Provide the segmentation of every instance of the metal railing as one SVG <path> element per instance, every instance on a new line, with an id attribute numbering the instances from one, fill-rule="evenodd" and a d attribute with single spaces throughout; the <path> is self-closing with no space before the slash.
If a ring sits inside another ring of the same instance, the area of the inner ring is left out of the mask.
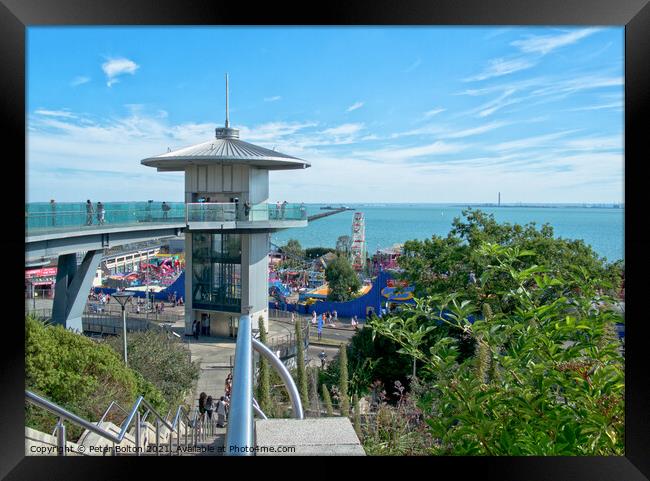
<path id="1" fill-rule="evenodd" d="M 54 204 L 39 202 L 25 204 L 25 231 L 27 236 L 84 230 L 90 230 L 107 227 L 124 227 L 140 225 L 148 223 L 167 224 L 175 224 L 193 222 L 260 221 L 277 220 L 307 220 L 307 210 L 304 204 L 275 204 L 263 203 L 247 206 L 244 202 L 232 203 L 190 203 L 174 202 L 166 203 L 164 207 L 162 202 L 112 202 L 103 204 L 103 209 L 99 208 L 96 202 L 89 205 L 83 202 L 75 203 L 58 203 Z"/>
<path id="2" fill-rule="evenodd" d="M 191 420 L 182 405 L 178 407 L 174 420 L 170 423 L 167 419 L 162 417 L 149 402 L 145 400 L 143 396 L 139 396 L 128 413 L 126 418 L 122 424 L 118 435 L 99 426 L 114 403 L 110 404 L 99 423 L 95 424 L 26 389 L 25 393 L 26 401 L 45 410 L 58 417 L 56 430 L 57 440 L 57 452 L 59 456 L 66 456 L 66 437 L 65 420 L 114 443 L 112 453 L 116 455 L 115 446 L 123 441 L 131 425 L 135 421 L 135 454 L 139 456 L 143 451 L 141 431 L 144 422 L 140 412 L 141 407 L 146 408 L 145 418 L 151 413 L 156 417 L 156 446 L 160 447 L 160 428 L 162 424 L 169 430 L 169 455 L 172 454 L 173 435 L 176 434 L 177 445 L 181 446 L 181 433 L 180 424 L 181 418 L 185 417 L 185 446 L 189 445 L 188 429 L 196 430 L 196 420 Z M 156 449 L 156 455 L 160 450 Z"/>
<path id="3" fill-rule="evenodd" d="M 289 332 L 287 335 L 275 336 L 267 340 L 266 346 L 281 359 L 286 359 L 296 355 L 297 345 L 295 332 Z M 301 330 L 303 346 L 305 350 L 309 347 L 309 338 L 310 326 L 309 322 L 304 322 L 301 318 L 297 318 L 299 322 L 303 323 Z"/>
<path id="4" fill-rule="evenodd" d="M 284 204 L 276 205 L 265 203 L 256 204 L 249 207 L 242 202 L 234 203 L 187 203 L 186 222 L 223 222 L 246 221 L 291 220 L 307 220 L 307 212 L 305 206 L 300 204 Z"/>
<path id="5" fill-rule="evenodd" d="M 163 210 L 161 202 L 116 202 L 104 204 L 103 214 L 99 210 L 96 203 L 92 203 L 92 209 L 88 210 L 86 202 L 78 203 L 57 203 L 54 208 L 48 203 L 30 203 L 25 205 L 25 223 L 26 235 L 31 235 L 96 229 L 108 226 L 133 226 L 145 223 L 169 223 L 173 224 L 182 223 L 185 219 L 185 204 L 181 202 L 165 203 L 169 210 Z"/>
<path id="6" fill-rule="evenodd" d="M 202 203 L 188 203 L 186 206 L 186 222 L 231 222 L 236 220 L 237 215 L 235 203 Z"/>

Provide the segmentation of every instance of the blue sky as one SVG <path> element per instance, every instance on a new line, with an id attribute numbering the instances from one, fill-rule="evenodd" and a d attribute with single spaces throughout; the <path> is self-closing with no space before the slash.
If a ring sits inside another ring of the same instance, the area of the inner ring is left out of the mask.
<path id="1" fill-rule="evenodd" d="M 224 72 L 230 74 L 230 117 L 232 126 L 241 129 L 241 139 L 311 161 L 311 169 L 271 173 L 271 201 L 310 202 L 495 202 L 500 190 L 503 202 L 623 202 L 623 170 L 624 28 L 568 27 L 409 27 L 336 28 L 260 27 L 91 28 L 29 27 L 27 35 L 27 201 L 138 200 L 148 199 L 181 201 L 184 187 L 181 173 L 160 173 L 139 163 L 144 158 L 210 139 L 225 120 Z"/>

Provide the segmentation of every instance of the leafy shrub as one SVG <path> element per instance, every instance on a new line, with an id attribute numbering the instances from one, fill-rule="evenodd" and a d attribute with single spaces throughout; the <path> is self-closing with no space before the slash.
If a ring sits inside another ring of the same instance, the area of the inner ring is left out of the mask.
<path id="1" fill-rule="evenodd" d="M 413 342 L 423 325 L 405 324 L 395 318 L 373 319 L 372 323 L 377 332 L 400 344 L 407 353 L 418 359 L 430 380 L 427 390 L 420 393 L 419 401 L 434 440 L 434 454 L 459 455 L 622 455 L 624 451 L 624 362 L 620 342 L 614 333 L 614 324 L 623 322 L 622 316 L 611 307 L 615 300 L 605 294 L 607 284 L 602 278 L 594 277 L 582 266 L 566 267 L 566 279 L 545 266 L 532 265 L 521 270 L 520 258 L 531 255 L 529 251 L 485 243 L 477 248 L 476 255 L 482 257 L 487 267 L 483 279 L 494 290 L 498 303 L 507 300 L 511 307 L 508 312 L 493 313 L 490 317 L 471 322 L 470 317 L 478 315 L 479 307 L 458 293 L 419 299 L 416 306 L 405 309 L 418 318 L 430 319 L 427 328 L 433 331 L 444 325 L 460 331 L 478 347 L 473 356 L 460 356 L 458 337 L 443 336 L 432 346 L 423 346 Z"/>
<path id="2" fill-rule="evenodd" d="M 121 406 L 130 407 L 139 395 L 145 395 L 154 406 L 161 409 L 165 407 L 161 393 L 152 384 L 124 365 L 120 356 L 108 346 L 96 342 L 91 339 L 67 330 L 61 326 L 46 325 L 31 317 L 25 318 L 26 353 L 25 361 L 26 371 L 26 388 L 58 404 L 83 418 L 94 421 L 99 419 L 112 400 L 116 400 Z M 27 413 L 26 424 L 35 429 L 46 432 L 51 432 L 57 420 L 41 409 L 28 404 L 26 409 Z M 124 415 L 112 410 L 107 419 L 120 424 Z M 71 438 L 82 434 L 80 429 L 68 424 L 68 428 Z"/>
<path id="3" fill-rule="evenodd" d="M 199 368 L 198 363 L 190 361 L 188 350 L 183 344 L 172 337 L 166 332 L 159 330 L 149 330 L 138 332 L 127 332 L 128 363 L 130 368 L 138 373 L 156 388 L 150 394 L 153 395 L 156 390 L 162 395 L 162 400 L 168 409 L 173 408 L 182 403 L 187 393 L 193 386 L 199 375 Z M 105 343 L 121 356 L 123 349 L 123 336 L 115 336 L 105 339 Z"/>

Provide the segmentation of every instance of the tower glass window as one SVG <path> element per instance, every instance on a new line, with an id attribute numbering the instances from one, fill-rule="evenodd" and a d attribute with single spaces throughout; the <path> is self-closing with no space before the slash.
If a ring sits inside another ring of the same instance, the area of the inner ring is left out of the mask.
<path id="1" fill-rule="evenodd" d="M 231 312 L 241 312 L 241 236 L 237 234 L 228 234 L 197 232 L 192 235 L 192 284 L 193 308 L 200 309 Z"/>

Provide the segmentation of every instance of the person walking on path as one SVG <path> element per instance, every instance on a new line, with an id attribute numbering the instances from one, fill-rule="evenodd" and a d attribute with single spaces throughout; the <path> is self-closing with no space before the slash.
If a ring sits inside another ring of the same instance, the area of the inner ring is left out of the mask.
<path id="1" fill-rule="evenodd" d="M 93 214 L 94 212 L 93 205 L 89 199 L 88 199 L 86 203 L 86 225 L 90 226 L 93 222 Z"/>
<path id="2" fill-rule="evenodd" d="M 312 312 L 312 318 L 311 323 L 312 325 L 316 325 L 317 323 L 317 315 L 315 310 L 313 311 Z"/>
<path id="3" fill-rule="evenodd" d="M 214 403 L 212 396 L 208 396 L 205 403 L 205 409 L 207 414 L 208 420 L 210 423 L 212 420 L 212 415 L 216 408 L 216 403 Z"/>
<path id="4" fill-rule="evenodd" d="M 232 388 L 232 373 L 229 373 L 225 381 L 225 396 L 229 399 L 230 399 Z"/>
<path id="5" fill-rule="evenodd" d="M 97 214 L 98 224 L 102 226 L 105 222 L 105 210 L 104 206 L 101 202 L 97 202 Z"/>
<path id="6" fill-rule="evenodd" d="M 216 406 L 217 418 L 217 427 L 221 428 L 225 427 L 226 418 L 227 412 L 227 403 L 225 397 L 221 396 L 220 400 L 218 401 Z"/>
<path id="7" fill-rule="evenodd" d="M 324 321 L 322 317 L 319 317 L 318 322 L 317 328 L 318 340 L 321 340 L 322 335 L 323 323 Z"/>
<path id="8" fill-rule="evenodd" d="M 280 201 L 277 201 L 276 206 L 276 210 L 275 214 L 277 220 L 278 219 L 280 218 L 280 213 L 281 205 Z"/>
<path id="9" fill-rule="evenodd" d="M 332 321 L 333 326 L 335 326 L 338 321 L 338 315 L 336 310 L 333 310 L 333 314 Z"/>
<path id="10" fill-rule="evenodd" d="M 287 204 L 288 204 L 286 200 L 281 204 L 281 218 L 284 219 L 285 217 L 285 211 Z"/>
<path id="11" fill-rule="evenodd" d="M 163 212 L 163 220 L 168 220 L 168 213 L 171 208 L 169 205 L 168 206 L 164 200 L 161 207 L 161 208 Z"/>
<path id="12" fill-rule="evenodd" d="M 195 319 L 192 326 L 192 330 L 194 338 L 198 341 L 199 337 L 199 324 L 198 320 Z"/>
<path id="13" fill-rule="evenodd" d="M 52 226 L 55 227 L 56 225 L 56 203 L 54 199 L 51 199 L 50 202 L 51 214 Z"/>
<path id="14" fill-rule="evenodd" d="M 203 421 L 205 417 L 206 407 L 205 408 L 207 397 L 207 396 L 205 392 L 201 392 L 198 400 L 199 418 L 199 422 Z"/>

